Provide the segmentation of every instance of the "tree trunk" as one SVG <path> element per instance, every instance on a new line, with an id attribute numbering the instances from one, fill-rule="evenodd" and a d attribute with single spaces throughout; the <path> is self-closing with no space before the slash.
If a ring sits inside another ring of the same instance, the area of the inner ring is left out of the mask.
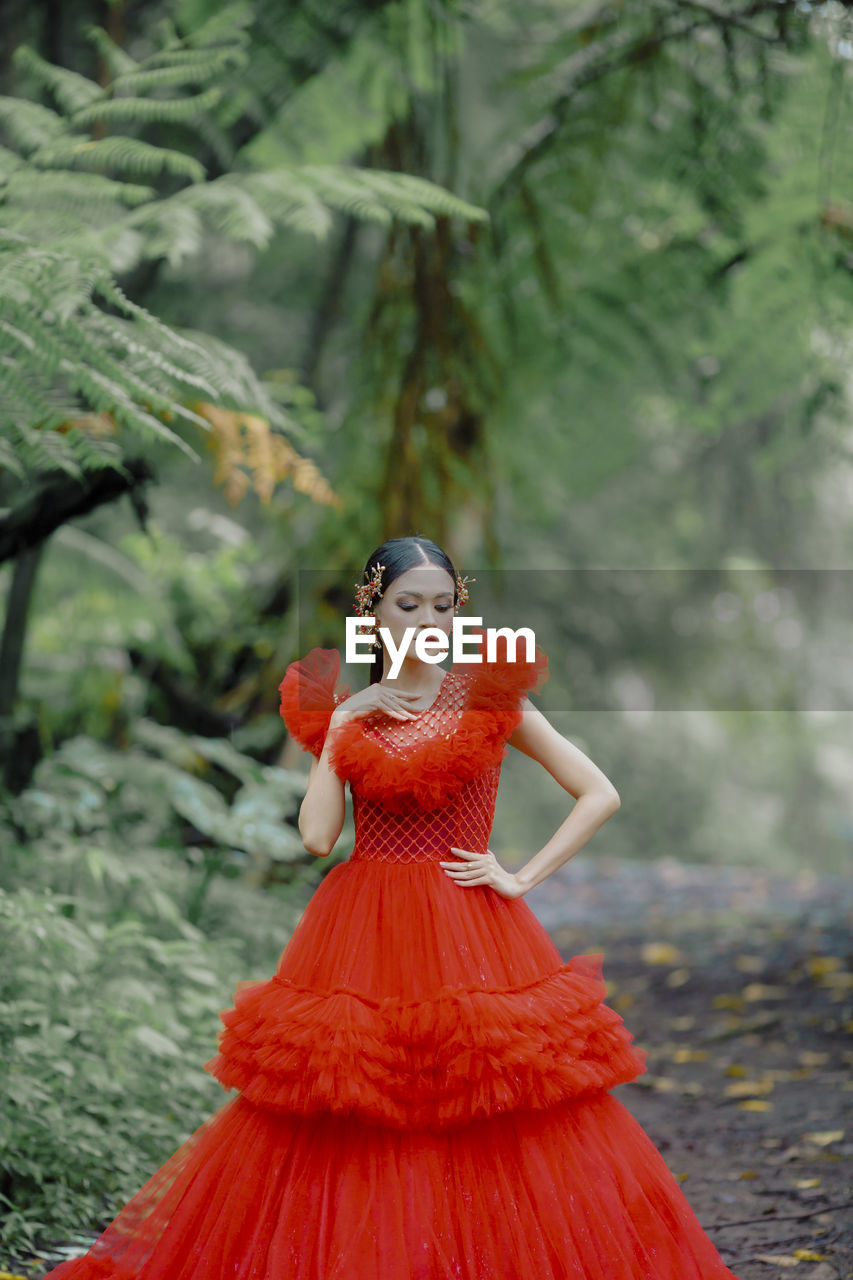
<path id="1" fill-rule="evenodd" d="M 0 756 L 4 785 L 14 790 L 22 775 L 16 745 L 14 715 L 27 628 L 27 621 L 37 573 L 45 543 L 41 542 L 22 551 L 15 561 L 8 597 L 6 613 L 0 645 Z"/>

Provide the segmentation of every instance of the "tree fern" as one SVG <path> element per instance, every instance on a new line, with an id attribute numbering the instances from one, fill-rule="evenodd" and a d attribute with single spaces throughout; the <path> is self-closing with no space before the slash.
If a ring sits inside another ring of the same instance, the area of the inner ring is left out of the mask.
<path id="1" fill-rule="evenodd" d="M 76 127 L 84 127 L 99 122 L 110 124 L 130 122 L 138 126 L 154 123 L 188 123 L 214 108 L 220 99 L 221 90 L 214 86 L 201 93 L 186 97 L 171 98 L 115 97 L 95 102 L 74 112 L 71 118 L 71 124 Z"/>
<path id="2" fill-rule="evenodd" d="M 139 63 L 133 58 L 120 46 L 115 43 L 103 28 L 95 25 L 88 25 L 83 28 L 83 34 L 95 48 L 105 65 L 109 73 L 113 77 L 136 71 Z"/>
<path id="3" fill-rule="evenodd" d="M 351 166 L 295 165 L 270 172 L 227 172 L 209 181 L 198 158 L 140 135 L 165 124 L 197 127 L 220 158 L 229 156 L 231 144 L 215 113 L 225 85 L 245 63 L 250 5 L 230 6 L 182 40 L 167 23 L 161 28 L 164 46 L 142 61 L 134 60 L 94 28 L 88 33 L 114 74 L 107 87 L 49 63 L 25 45 L 14 52 L 16 66 L 32 92 L 47 95 L 51 103 L 0 96 L 0 310 L 0 427 L 20 464 L 15 473 L 31 475 L 46 466 L 77 472 L 82 466 L 115 465 L 116 443 L 137 452 L 143 441 L 165 442 L 198 459 L 196 445 L 210 430 L 210 420 L 189 407 L 201 401 L 264 417 L 273 429 L 298 439 L 300 427 L 292 413 L 270 396 L 242 354 L 203 335 L 178 332 L 127 298 L 116 281 L 148 259 L 183 264 L 213 236 L 264 248 L 278 227 L 322 239 L 333 225 L 335 211 L 386 225 L 395 217 L 424 227 L 433 225 L 436 214 L 484 219 L 483 211 L 429 183 L 398 174 L 362 171 Z M 93 424 L 107 422 L 117 429 L 108 447 L 93 434 Z M 84 130 L 97 123 L 111 132 L 95 139 Z"/>
<path id="4" fill-rule="evenodd" d="M 4 129 L 12 146 L 16 146 L 25 154 L 35 151 L 40 147 L 64 135 L 66 127 L 61 117 L 55 112 L 35 102 L 0 95 L 0 128 Z"/>
<path id="5" fill-rule="evenodd" d="M 79 73 L 57 66 L 45 60 L 30 46 L 22 45 L 14 50 L 13 61 L 20 70 L 28 74 L 41 86 L 48 89 L 62 110 L 70 114 L 83 109 L 104 95 L 101 86 Z"/>
<path id="6" fill-rule="evenodd" d="M 49 168 L 94 170 L 99 172 L 144 174 L 153 178 L 165 173 L 194 182 L 203 182 L 206 170 L 198 160 L 181 152 L 125 136 L 115 136 L 94 140 L 84 135 L 69 132 L 65 137 L 52 139 L 41 146 L 29 157 L 31 164 L 37 167 Z M 0 112 L 4 102 L 0 98 Z"/>

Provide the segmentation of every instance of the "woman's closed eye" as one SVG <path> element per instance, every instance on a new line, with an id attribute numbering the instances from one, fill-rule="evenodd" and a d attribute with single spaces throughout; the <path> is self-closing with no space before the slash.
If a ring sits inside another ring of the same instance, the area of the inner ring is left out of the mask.
<path id="1" fill-rule="evenodd" d="M 449 606 L 437 606 L 435 611 L 443 613 L 448 611 L 453 607 L 448 605 Z M 414 605 L 400 605 L 399 607 L 404 611 L 408 612 L 418 607 Z"/>

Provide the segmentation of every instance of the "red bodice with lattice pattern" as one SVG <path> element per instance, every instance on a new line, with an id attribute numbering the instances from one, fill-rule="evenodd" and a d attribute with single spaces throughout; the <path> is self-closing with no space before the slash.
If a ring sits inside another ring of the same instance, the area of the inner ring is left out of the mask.
<path id="1" fill-rule="evenodd" d="M 401 812 L 390 812 L 383 800 L 367 798 L 351 787 L 356 840 L 351 859 L 369 859 L 393 862 L 455 859 L 450 846 L 462 847 L 477 852 L 486 852 L 493 822 L 500 771 L 499 763 L 487 768 L 477 777 L 467 783 L 444 804 L 425 813 L 413 799 Z M 468 680 L 448 672 L 443 680 L 437 696 L 432 705 L 412 719 L 403 722 L 380 714 L 365 721 L 363 731 L 369 739 L 381 744 L 390 757 L 404 758 L 417 746 L 436 739 L 449 739 L 463 711 L 468 693 Z"/>
<path id="2" fill-rule="evenodd" d="M 426 815 L 415 805 L 406 813 L 390 813 L 381 802 L 362 799 L 353 792 L 353 804 L 357 840 L 350 859 L 371 859 L 392 862 L 435 860 L 454 860 L 451 845 L 482 853 L 486 852 L 492 827 L 501 766 L 495 766 L 467 785 L 447 804 Z"/>

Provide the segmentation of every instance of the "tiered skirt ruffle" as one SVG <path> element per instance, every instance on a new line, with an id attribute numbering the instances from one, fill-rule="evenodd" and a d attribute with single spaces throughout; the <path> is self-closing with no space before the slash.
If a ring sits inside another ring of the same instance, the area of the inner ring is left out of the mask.
<path id="1" fill-rule="evenodd" d="M 223 1012 L 218 1055 L 204 1066 L 226 1087 L 238 1088 L 249 1101 L 268 1108 L 306 1115 L 329 1111 L 392 1127 L 447 1127 L 516 1108 L 542 1109 L 592 1090 L 612 1087 L 645 1072 L 646 1052 L 636 1047 L 620 1016 L 606 1004 L 601 953 L 574 957 L 566 963 L 524 901 L 502 898 L 487 887 L 460 888 L 434 862 L 393 865 L 365 860 L 341 864 L 322 882 L 271 980 L 239 984 L 232 1009 Z M 365 949 L 353 946 L 352 921 Z M 429 975 L 438 973 L 442 982 L 429 988 Z M 377 964 L 376 945 L 385 953 Z M 323 922 L 333 926 L 324 937 Z"/>
<path id="2" fill-rule="evenodd" d="M 598 1091 L 542 1111 L 512 1111 L 444 1131 L 386 1129 L 341 1116 L 304 1117 L 263 1110 L 236 1096 L 192 1136 L 135 1196 L 84 1257 L 64 1263 L 50 1274 L 50 1280 L 451 1280 L 738 1280 L 726 1267 L 651 1140 L 617 1097 Z"/>

